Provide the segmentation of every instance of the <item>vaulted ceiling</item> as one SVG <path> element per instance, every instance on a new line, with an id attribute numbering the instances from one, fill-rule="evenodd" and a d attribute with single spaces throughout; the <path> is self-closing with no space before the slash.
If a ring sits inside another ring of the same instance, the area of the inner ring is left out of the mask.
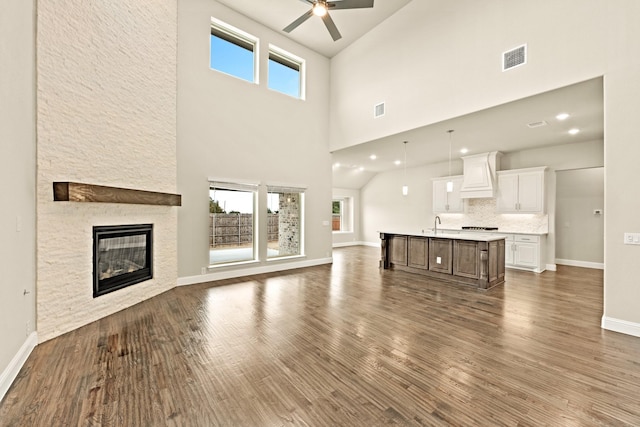
<path id="1" fill-rule="evenodd" d="M 448 160 L 448 130 L 453 128 L 452 140 L 454 159 L 460 158 L 460 148 L 468 148 L 470 154 L 492 151 L 512 152 L 537 147 L 592 140 L 602 140 L 604 135 L 602 78 L 591 80 L 431 125 L 418 128 L 333 152 L 334 165 L 339 163 L 341 167 L 333 167 L 333 183 L 335 187 L 350 188 L 360 188 L 376 174 L 399 167 L 396 161 L 403 160 L 403 141 L 409 141 L 407 168 Z M 331 16 L 343 38 L 334 42 L 321 19 L 313 16 L 289 33 L 282 32 L 284 28 L 311 8 L 313 0 L 217 0 L 218 2 L 295 41 L 327 57 L 331 58 L 386 19 L 408 4 L 411 0 L 374 0 L 374 7 L 331 11 Z M 554 117 L 562 111 L 572 115 L 565 121 L 559 121 Z M 570 128 L 577 128 L 581 131 L 574 136 L 567 133 Z M 540 126 L 532 126 L 539 122 L 545 122 Z M 369 158 L 375 154 L 375 161 Z"/>
<path id="2" fill-rule="evenodd" d="M 365 8 L 331 11 L 330 14 L 342 36 L 338 41 L 334 42 L 321 19 L 315 15 L 289 33 L 281 31 L 301 15 L 310 10 L 312 6 L 310 2 L 305 0 L 218 0 L 218 2 L 234 10 L 275 31 L 279 32 L 297 42 L 327 57 L 332 57 L 410 2 L 412 0 L 374 0 L 374 8 Z M 344 0 L 331 0 L 336 2 Z"/>

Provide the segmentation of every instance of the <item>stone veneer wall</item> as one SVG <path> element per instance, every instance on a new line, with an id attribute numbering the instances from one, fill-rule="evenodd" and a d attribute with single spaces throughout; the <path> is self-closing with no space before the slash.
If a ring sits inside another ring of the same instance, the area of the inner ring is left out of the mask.
<path id="1" fill-rule="evenodd" d="M 301 254 L 301 193 L 281 193 L 279 197 L 279 219 L 278 223 L 279 231 L 279 255 L 296 255 Z"/>
<path id="2" fill-rule="evenodd" d="M 90 203 L 53 202 L 52 181 L 71 181 L 174 193 L 177 186 L 176 129 L 176 78 L 177 0 L 121 0 L 99 1 L 75 0 L 39 0 L 37 11 L 37 329 L 40 341 L 49 339 L 149 298 L 174 287 L 177 281 L 177 211 L 176 207 Z M 92 294 L 92 226 L 97 225 L 154 223 L 154 279 L 93 299 Z"/>

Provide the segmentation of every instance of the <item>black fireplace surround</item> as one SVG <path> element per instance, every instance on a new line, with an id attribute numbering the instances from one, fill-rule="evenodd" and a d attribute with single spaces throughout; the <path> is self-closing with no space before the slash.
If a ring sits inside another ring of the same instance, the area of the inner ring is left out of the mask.
<path id="1" fill-rule="evenodd" d="M 153 275 L 153 224 L 140 224 L 138 225 L 99 226 L 93 226 L 93 294 L 94 298 L 125 287 L 151 279 Z"/>

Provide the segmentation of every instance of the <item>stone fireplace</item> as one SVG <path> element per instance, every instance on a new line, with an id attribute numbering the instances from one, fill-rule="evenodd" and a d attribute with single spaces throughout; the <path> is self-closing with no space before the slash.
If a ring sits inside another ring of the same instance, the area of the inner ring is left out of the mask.
<path id="1" fill-rule="evenodd" d="M 175 287 L 177 282 L 177 208 L 175 204 L 151 204 L 145 192 L 134 201 L 129 198 L 135 193 L 112 190 L 116 188 L 168 193 L 177 193 L 176 119 L 177 45 L 177 10 L 175 0 L 124 2 L 93 2 L 71 0 L 62 7 L 56 2 L 38 2 L 36 47 L 37 123 L 37 239 L 36 243 L 37 285 L 37 332 L 39 341 L 43 342 L 138 303 Z M 94 228 L 121 224 L 153 224 L 152 277 L 132 286 L 113 285 L 117 290 L 94 297 L 93 275 L 94 265 L 93 236 Z M 100 196 L 88 201 L 83 192 L 77 200 L 54 199 L 52 182 L 88 183 L 100 187 L 91 189 Z M 101 190 L 114 193 L 112 199 L 103 199 Z M 73 33 L 73 44 L 67 39 Z"/>

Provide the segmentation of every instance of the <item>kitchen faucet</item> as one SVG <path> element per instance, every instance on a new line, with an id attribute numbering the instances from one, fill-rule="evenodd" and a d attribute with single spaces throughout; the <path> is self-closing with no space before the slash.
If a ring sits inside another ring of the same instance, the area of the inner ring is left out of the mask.
<path id="1" fill-rule="evenodd" d="M 438 234 L 437 233 L 437 224 L 440 223 L 441 225 L 441 220 L 439 216 L 436 215 L 434 221 L 434 235 Z"/>

